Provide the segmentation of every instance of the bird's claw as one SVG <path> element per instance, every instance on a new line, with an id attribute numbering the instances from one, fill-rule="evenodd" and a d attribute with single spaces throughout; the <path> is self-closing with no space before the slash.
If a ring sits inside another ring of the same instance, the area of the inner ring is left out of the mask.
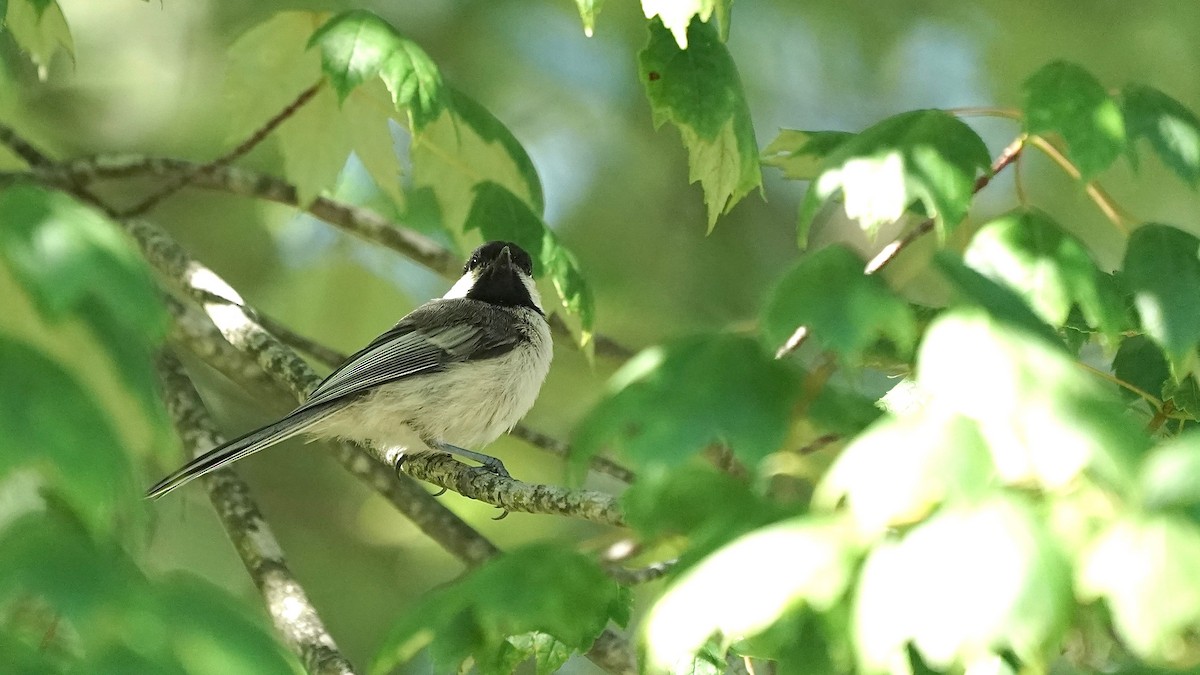
<path id="1" fill-rule="evenodd" d="M 491 519 L 497 521 L 502 520 L 508 516 L 510 512 L 506 509 L 501 508 L 501 514 Z"/>

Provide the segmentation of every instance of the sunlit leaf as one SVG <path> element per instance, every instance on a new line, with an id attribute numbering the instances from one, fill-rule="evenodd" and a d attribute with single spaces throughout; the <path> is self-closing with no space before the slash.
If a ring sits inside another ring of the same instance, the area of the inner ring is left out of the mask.
<path id="1" fill-rule="evenodd" d="M 834 520 L 805 517 L 771 525 L 734 540 L 687 571 L 667 590 L 650 611 L 645 624 L 649 663 L 652 668 L 666 668 L 691 660 L 698 649 L 716 632 L 729 639 L 756 634 L 765 630 L 788 610 L 804 603 L 823 611 L 841 599 L 850 581 L 858 554 L 846 528 Z"/>
<path id="2" fill-rule="evenodd" d="M 333 17 L 313 34 L 308 44 L 319 47 L 322 57 L 322 67 L 343 102 L 352 90 L 379 75 L 390 91 L 394 106 L 408 108 L 415 130 L 419 130 L 438 116 L 444 106 L 442 77 L 437 67 L 423 50 L 413 42 L 404 38 L 387 22 L 367 10 L 352 10 Z"/>
<path id="3" fill-rule="evenodd" d="M 1200 241 L 1193 235 L 1167 225 L 1147 224 L 1137 229 L 1130 237 L 1124 260 L 1124 276 L 1131 291 L 1143 327 L 1148 335 L 1160 345 L 1175 368 L 1181 371 L 1188 369 L 1195 360 L 1196 346 L 1200 336 Z"/>
<path id="4" fill-rule="evenodd" d="M 580 343 L 586 344 L 590 341 L 594 318 L 594 303 L 592 295 L 575 258 L 558 240 L 554 233 L 526 203 L 500 184 L 492 182 L 483 182 L 476 186 L 474 198 L 464 226 L 464 231 L 478 229 L 485 240 L 502 240 L 514 242 L 529 252 L 533 259 L 535 276 L 549 275 L 564 307 L 570 313 L 579 317 L 583 332 Z"/>
<path id="5" fill-rule="evenodd" d="M 1035 658 L 1065 629 L 1072 605 L 1070 566 L 1033 510 L 1016 499 L 995 498 L 973 505 L 944 510 L 904 535 L 898 542 L 883 544 L 870 553 L 861 574 L 855 606 L 855 639 L 861 668 L 869 672 L 887 671 L 911 640 L 925 662 L 940 671 L 972 660 L 979 654 L 1006 647 L 1022 658 Z"/>
<path id="6" fill-rule="evenodd" d="M 731 5 L 733 0 L 641 0 L 644 16 L 652 21 L 657 17 L 674 38 L 681 50 L 688 50 L 695 37 L 688 34 L 694 18 L 703 23 L 709 22 L 715 11 L 721 41 L 727 38 Z"/>
<path id="7" fill-rule="evenodd" d="M 1144 85 L 1128 85 L 1122 91 L 1123 109 L 1131 151 L 1129 156 L 1134 160 L 1133 145 L 1140 139 L 1147 139 L 1163 163 L 1194 188 L 1200 180 L 1200 121 L 1193 112 L 1178 101 L 1158 90 Z"/>
<path id="8" fill-rule="evenodd" d="M 791 370 L 765 353 L 754 339 L 729 335 L 707 335 L 678 341 L 640 353 L 612 377 L 609 395 L 592 409 L 577 431 L 571 460 L 577 467 L 586 466 L 586 460 L 605 446 L 617 447 L 640 466 L 676 466 L 712 443 L 726 443 L 746 464 L 753 465 L 780 446 L 786 435 L 791 407 L 797 393 L 797 383 Z"/>
<path id="9" fill-rule="evenodd" d="M 1056 61 L 1042 67 L 1024 82 L 1026 127 L 1034 134 L 1057 133 L 1066 141 L 1069 158 L 1076 164 L 1085 180 L 1109 167 L 1125 147 L 1125 124 L 1120 108 L 1098 80 L 1082 67 L 1070 62 Z"/>
<path id="10" fill-rule="evenodd" d="M 805 246 L 810 225 L 819 208 L 838 193 L 843 196 L 846 213 L 870 234 L 881 225 L 898 220 L 914 202 L 920 202 L 928 214 L 936 219 L 941 233 L 945 235 L 965 217 L 971 202 L 976 175 L 987 168 L 990 160 L 986 146 L 972 129 L 954 116 L 939 110 L 916 110 L 891 117 L 842 142 L 823 160 L 802 204 L 799 221 L 799 242 Z"/>
<path id="11" fill-rule="evenodd" d="M 1139 479 L 1139 490 L 1142 503 L 1150 510 L 1178 510 L 1192 518 L 1195 522 L 1200 522 L 1200 436 L 1193 431 L 1164 442 L 1147 455 L 1141 469 Z"/>
<path id="12" fill-rule="evenodd" d="M 1048 489 L 1062 489 L 1086 471 L 1088 476 L 1122 492 L 1131 489 L 1134 462 L 1148 449 L 1149 441 L 1134 418 L 1126 417 L 1114 394 L 1098 379 L 1088 374 L 1066 353 L 1025 332 L 991 318 L 978 309 L 953 311 L 938 318 L 929 328 L 918 354 L 918 383 L 939 407 L 959 412 L 977 422 L 1003 482 L 1041 485 Z"/>
<path id="13" fill-rule="evenodd" d="M 859 359 L 863 351 L 881 337 L 889 338 L 903 353 L 911 349 L 916 336 L 915 320 L 907 304 L 893 293 L 879 277 L 863 275 L 864 262 L 854 252 L 840 245 L 834 245 L 804 255 L 796 265 L 784 275 L 771 294 L 763 311 L 762 322 L 765 337 L 773 347 L 780 347 L 801 325 L 808 328 L 811 339 L 851 361 Z"/>
<path id="14" fill-rule="evenodd" d="M 64 16 L 57 2 L 52 0 L 11 0 L 3 10 L 4 28 L 22 50 L 28 54 L 31 60 L 38 69 L 39 77 L 44 81 L 47 76 L 47 70 L 55 54 L 60 50 L 64 51 L 69 57 L 74 58 L 74 42 Z"/>
<path id="15" fill-rule="evenodd" d="M 1144 518 L 1128 517 L 1114 524 L 1088 553 L 1082 562 L 1078 584 L 1085 597 L 1104 597 L 1112 614 L 1113 622 L 1124 644 L 1136 655 L 1151 662 L 1166 663 L 1194 662 L 1198 652 L 1184 639 L 1200 628 L 1200 578 L 1194 573 L 1200 564 L 1200 531 L 1195 524 L 1178 516 L 1161 514 Z"/>
<path id="16" fill-rule="evenodd" d="M 586 556 L 563 548 L 540 544 L 512 551 L 492 560 L 455 583 L 429 593 L 422 601 L 410 608 L 385 641 L 371 669 L 375 673 L 387 673 L 428 645 L 435 672 L 453 672 L 459 663 L 471 656 L 488 672 L 487 665 L 497 665 L 512 648 L 507 638 L 536 631 L 553 637 L 572 651 L 586 650 L 611 618 L 622 622 L 627 615 L 625 593 Z"/>
<path id="17" fill-rule="evenodd" d="M 994 319 L 1044 339 L 1049 344 L 1057 347 L 1063 344 L 1061 337 L 1032 310 L 1021 295 L 1011 288 L 989 278 L 969 267 L 958 257 L 947 251 L 936 253 L 934 260 L 935 266 L 952 286 L 960 302 L 983 309 Z"/>
<path id="18" fill-rule="evenodd" d="M 964 255 L 965 262 L 975 270 L 1014 289 L 1041 319 L 1053 326 L 1065 325 L 1073 305 L 1078 304 L 1089 322 L 1100 327 L 1108 336 L 1115 337 L 1123 326 L 1123 313 L 1114 312 L 1113 303 L 1104 301 L 1099 271 L 1084 246 L 1066 232 L 1045 213 L 1035 210 L 1023 210 L 1009 213 L 983 226 L 973 238 Z"/>
<path id="19" fill-rule="evenodd" d="M 762 151 L 762 163 L 781 169 L 786 178 L 797 180 L 812 180 L 818 175 L 822 160 L 847 140 L 853 137 L 853 133 L 841 131 L 804 131 L 785 129 Z"/>
<path id="20" fill-rule="evenodd" d="M 877 537 L 889 528 L 919 521 L 943 501 L 971 498 L 987 489 L 995 480 L 996 470 L 976 424 L 965 418 L 920 414 L 913 416 L 883 419 L 851 442 L 823 478 L 814 497 L 815 504 L 831 509 L 844 502 L 861 530 Z"/>
<path id="21" fill-rule="evenodd" d="M 639 73 L 652 108 L 656 128 L 669 121 L 678 128 L 689 157 L 689 182 L 700 182 L 707 206 L 709 231 L 719 216 L 728 212 L 746 195 L 761 184 L 758 149 L 744 91 L 734 62 L 712 26 L 696 20 L 687 29 L 688 40 L 686 49 L 680 47 L 671 31 L 656 20 L 651 22 L 649 43 L 639 54 Z"/>

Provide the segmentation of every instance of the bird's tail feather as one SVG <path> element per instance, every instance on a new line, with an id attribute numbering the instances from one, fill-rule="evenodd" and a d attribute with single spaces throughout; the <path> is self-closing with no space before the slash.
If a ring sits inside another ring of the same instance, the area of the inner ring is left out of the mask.
<path id="1" fill-rule="evenodd" d="M 147 498 L 155 499 L 193 480 L 249 455 L 301 433 L 310 428 L 333 411 L 328 406 L 314 409 L 298 410 L 276 422 L 229 441 L 193 459 L 149 489 L 146 494 Z"/>

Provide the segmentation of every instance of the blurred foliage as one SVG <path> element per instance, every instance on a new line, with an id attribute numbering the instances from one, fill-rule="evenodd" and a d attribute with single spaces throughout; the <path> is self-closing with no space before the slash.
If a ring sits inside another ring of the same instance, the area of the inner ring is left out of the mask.
<path id="1" fill-rule="evenodd" d="M 467 574 L 375 497 L 303 452 L 246 462 L 244 468 L 311 596 L 352 661 L 386 671 L 450 673 L 465 662 L 481 672 L 590 672 L 577 656 L 611 620 L 632 627 L 648 672 L 716 673 L 745 656 L 776 661 L 776 672 L 943 673 L 1184 672 L 1200 665 L 1200 439 L 1193 428 L 1200 417 L 1200 227 L 1194 219 L 1200 164 L 1198 5 L 1146 2 L 1132 15 L 1126 3 L 928 3 L 919 12 L 898 3 L 693 0 L 347 3 L 332 0 L 168 3 L 9 0 L 0 3 L 0 120 L 60 159 L 116 151 L 209 160 L 238 145 L 313 84 L 318 92 L 241 162 L 291 181 L 304 203 L 322 194 L 370 207 L 461 252 L 483 237 L 513 239 L 529 249 L 584 350 L 596 330 L 646 348 L 621 366 L 564 343 L 532 424 L 574 442 L 576 475 L 594 454 L 611 452 L 639 476 L 623 495 L 629 532 L 523 514 L 492 524 L 488 507 L 447 496 L 448 504 L 511 553 Z M 87 205 L 6 172 L 0 209 L 0 672 L 295 672 L 300 666 L 270 635 L 252 588 L 203 505 L 177 500 L 150 509 L 139 490 L 177 459 L 149 366 L 167 326 L 154 280 L 118 227 Z M 289 209 L 186 189 L 151 214 L 259 306 L 318 338 L 348 349 L 365 341 L 448 282 Z M 641 562 L 679 557 L 667 579 L 632 591 L 612 582 L 591 552 L 619 536 L 637 539 Z M 231 428 L 264 421 L 229 383 L 198 366 L 197 378 Z M 505 440 L 507 465 L 528 481 L 564 481 L 566 466 Z M 133 204 L 156 186 L 142 179 L 101 185 L 103 199 Z M 1016 141 L 1021 152 L 989 183 L 988 163 Z M 864 265 L 896 240 L 907 242 L 877 275 Z M 3 150 L 0 171 L 27 170 L 18 152 Z M 796 350 L 775 352 L 795 334 L 808 336 Z"/>

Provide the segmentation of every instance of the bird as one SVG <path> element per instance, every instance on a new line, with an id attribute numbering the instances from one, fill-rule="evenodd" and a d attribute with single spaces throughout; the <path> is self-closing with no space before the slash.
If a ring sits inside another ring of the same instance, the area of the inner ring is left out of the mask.
<path id="1" fill-rule="evenodd" d="M 148 498 L 158 498 L 197 478 L 301 433 L 313 440 L 338 438 L 387 448 L 386 457 L 395 462 L 418 452 L 441 451 L 466 457 L 503 476 L 509 475 L 501 460 L 469 449 L 486 445 L 511 429 L 531 408 L 549 371 L 553 353 L 551 333 L 532 274 L 532 258 L 523 248 L 509 241 L 489 241 L 474 250 L 464 265 L 462 275 L 444 295 L 419 306 L 332 371 L 299 406 L 280 419 L 209 450 L 162 479 L 145 493 Z"/>

